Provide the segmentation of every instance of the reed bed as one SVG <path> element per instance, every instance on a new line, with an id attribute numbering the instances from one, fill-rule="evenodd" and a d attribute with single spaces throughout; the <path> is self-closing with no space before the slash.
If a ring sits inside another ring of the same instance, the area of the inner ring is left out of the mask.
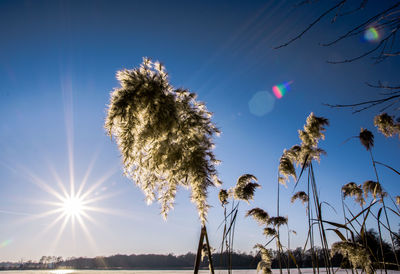
<path id="1" fill-rule="evenodd" d="M 327 154 L 318 144 L 325 138 L 325 132 L 329 122 L 326 118 L 318 117 L 311 113 L 308 117 L 303 128 L 298 131 L 300 143 L 284 150 L 279 162 L 277 181 L 277 213 L 274 217 L 261 208 L 253 208 L 247 211 L 245 216 L 253 218 L 262 228 L 262 232 L 266 239 L 264 244 L 257 243 L 254 247 L 260 259 L 257 268 L 257 272 L 266 273 L 272 273 L 272 266 L 273 256 L 277 257 L 279 273 L 285 272 L 290 273 L 290 267 L 295 266 L 300 274 L 302 270 L 296 259 L 300 253 L 311 255 L 312 267 L 312 273 L 336 273 L 339 269 L 333 266 L 339 264 L 342 269 L 350 268 L 352 273 L 374 273 L 379 270 L 389 274 L 391 270 L 400 270 L 399 260 L 400 250 L 400 234 L 393 230 L 393 221 L 399 222 L 400 212 L 400 196 L 392 195 L 386 191 L 380 178 L 377 166 L 381 166 L 400 176 L 400 171 L 389 165 L 375 160 L 373 151 L 374 147 L 374 134 L 370 131 L 361 127 L 359 135 L 351 138 L 357 138 L 362 146 L 366 149 L 367 155 L 371 160 L 371 167 L 376 177 L 362 183 L 350 182 L 341 185 L 341 194 L 343 222 L 334 222 L 325 217 L 321 206 L 326 203 L 319 196 L 319 184 L 315 174 L 315 162 L 320 162 L 322 156 Z M 235 188 L 220 191 L 219 198 L 224 210 L 224 226 L 221 247 L 221 253 L 225 250 L 227 254 L 232 254 L 233 250 L 234 232 L 238 217 L 238 209 L 240 200 L 248 202 L 253 199 L 256 188 L 260 187 L 255 176 L 246 174 L 239 178 Z M 294 181 L 293 191 L 297 188 L 304 188 L 294 193 L 291 198 L 291 203 L 300 202 L 304 205 L 307 218 L 307 232 L 303 248 L 296 250 L 296 257 L 290 247 L 290 233 L 296 233 L 288 227 L 288 217 L 283 217 L 280 211 L 280 188 L 283 184 L 285 188 L 292 177 Z M 284 228 L 288 235 L 288 242 L 285 246 L 281 241 L 281 234 Z M 333 233 L 337 236 L 337 241 L 328 244 L 327 233 Z M 351 209 L 347 204 L 348 200 L 352 200 L 359 205 L 358 210 Z M 232 273 L 232 261 L 228 261 L 228 273 Z M 275 243 L 275 249 L 270 247 L 270 243 Z M 382 132 L 382 124 L 378 129 Z M 321 246 L 316 246 L 317 241 Z M 231 207 L 227 209 L 229 202 Z M 384 134 L 388 137 L 393 135 Z"/>

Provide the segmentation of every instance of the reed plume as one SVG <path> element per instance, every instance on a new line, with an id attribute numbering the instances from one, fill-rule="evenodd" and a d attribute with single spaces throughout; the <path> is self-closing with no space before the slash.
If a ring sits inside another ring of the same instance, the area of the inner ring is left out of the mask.
<path id="1" fill-rule="evenodd" d="M 368 192 L 369 194 L 370 192 L 375 200 L 378 196 L 383 199 L 386 195 L 386 194 L 383 190 L 380 183 L 370 180 L 363 182 L 363 188 L 365 197 L 368 198 Z"/>
<path id="2" fill-rule="evenodd" d="M 270 274 L 272 273 L 271 269 L 272 261 L 272 257 L 268 249 L 266 249 L 263 245 L 259 244 L 257 244 L 253 247 L 260 250 L 261 258 L 261 259 L 257 266 L 257 272 L 261 270 L 263 274 Z"/>
<path id="3" fill-rule="evenodd" d="M 291 199 L 291 203 L 294 203 L 297 199 L 301 201 L 302 203 L 303 204 L 308 203 L 309 199 L 309 197 L 304 191 L 301 191 L 297 192 L 293 195 Z"/>
<path id="4" fill-rule="evenodd" d="M 244 174 L 238 178 L 235 188 L 233 190 L 233 194 L 236 199 L 243 200 L 247 202 L 248 202 L 253 199 L 255 190 L 257 188 L 261 186 L 257 183 L 257 179 L 254 175 L 248 174 Z"/>
<path id="5" fill-rule="evenodd" d="M 221 189 L 219 192 L 218 197 L 221 204 L 223 206 L 227 204 L 228 204 L 228 200 L 229 196 L 228 191 L 224 189 Z"/>
<path id="6" fill-rule="evenodd" d="M 173 207 L 178 186 L 183 186 L 191 189 L 191 200 L 196 205 L 201 222 L 205 223 L 209 205 L 207 201 L 207 190 L 209 186 L 215 186 L 220 184 L 215 166 L 220 162 L 214 157 L 212 137 L 221 133 L 211 121 L 212 113 L 208 111 L 203 102 L 196 101 L 196 94 L 184 89 L 176 89 L 169 83 L 168 76 L 163 65 L 158 62 L 153 62 L 145 57 L 139 68 L 117 71 L 117 78 L 121 86 L 112 90 L 105 123 L 105 128 L 110 136 L 114 137 L 121 153 L 124 166 L 124 174 L 135 182 L 137 186 L 141 188 L 145 195 L 148 203 L 156 199 L 161 203 L 161 212 L 165 219 L 169 211 Z"/>
<path id="7" fill-rule="evenodd" d="M 353 243 L 345 241 L 337 242 L 331 245 L 331 254 L 332 256 L 337 253 L 339 253 L 346 258 L 347 258 L 352 265 L 354 269 L 358 267 L 362 269 L 368 274 L 374 273 L 371 259 L 369 253 L 366 248 L 361 245 L 357 243 Z"/>
<path id="8" fill-rule="evenodd" d="M 292 176 L 296 181 L 297 177 L 296 172 L 294 167 L 293 162 L 296 158 L 290 155 L 291 154 L 295 152 L 288 150 L 284 150 L 283 154 L 280 159 L 278 170 L 282 177 L 280 177 L 279 182 L 280 183 L 286 186 L 286 181 L 288 181 L 290 176 Z"/>
<path id="9" fill-rule="evenodd" d="M 325 138 L 324 131 L 326 131 L 326 127 L 329 123 L 326 118 L 314 116 L 314 113 L 310 113 L 302 130 L 298 130 L 299 137 L 301 141 L 301 144 L 292 146 L 289 150 L 284 150 L 280 160 L 278 171 L 281 176 L 279 176 L 279 182 L 284 185 L 291 175 L 296 180 L 297 178 L 294 166 L 300 166 L 304 168 L 309 166 L 313 160 L 319 161 L 321 155 L 327 154 L 324 150 L 318 147 L 319 140 L 323 139 Z"/>
<path id="10" fill-rule="evenodd" d="M 286 225 L 288 221 L 288 218 L 286 217 L 280 216 L 276 216 L 278 217 L 270 217 L 267 222 L 268 225 L 273 225 L 274 227 L 278 227 L 284 225 Z"/>
<path id="11" fill-rule="evenodd" d="M 266 227 L 265 229 L 264 227 L 263 234 L 268 237 L 269 236 L 276 236 L 277 234 L 277 233 L 276 229 L 268 227 Z"/>
<path id="12" fill-rule="evenodd" d="M 357 184 L 353 182 L 349 182 L 342 187 L 343 198 L 345 198 L 349 196 L 355 198 L 356 202 L 360 204 L 360 206 L 362 206 L 366 203 L 364 198 L 363 197 L 363 191 L 361 187 L 361 185 L 357 185 Z"/>
<path id="13" fill-rule="evenodd" d="M 359 138 L 361 143 L 366 149 L 367 151 L 371 149 L 374 145 L 374 136 L 371 131 L 370 131 L 366 129 L 361 128 L 360 135 L 359 133 Z"/>
<path id="14" fill-rule="evenodd" d="M 399 122 L 395 122 L 392 116 L 389 116 L 386 112 L 381 114 L 374 117 L 374 124 L 382 134 L 386 137 L 391 137 L 397 134 L 400 139 L 400 124 Z"/>
<path id="15" fill-rule="evenodd" d="M 250 216 L 254 218 L 260 225 L 267 224 L 269 219 L 269 214 L 262 209 L 260 208 L 253 208 L 246 213 L 246 217 Z"/>

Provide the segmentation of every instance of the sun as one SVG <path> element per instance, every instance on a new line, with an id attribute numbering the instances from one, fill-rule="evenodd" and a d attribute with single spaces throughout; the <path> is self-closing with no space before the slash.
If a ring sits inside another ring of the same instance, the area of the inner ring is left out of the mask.
<path id="1" fill-rule="evenodd" d="M 78 197 L 66 197 L 66 198 L 63 202 L 62 207 L 63 213 L 68 217 L 79 217 L 83 214 L 84 214 L 85 207 L 84 209 L 84 200 Z"/>

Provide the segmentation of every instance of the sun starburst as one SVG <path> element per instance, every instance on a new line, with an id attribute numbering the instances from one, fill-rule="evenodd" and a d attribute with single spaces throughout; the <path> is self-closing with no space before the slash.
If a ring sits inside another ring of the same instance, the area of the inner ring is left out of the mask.
<path id="1" fill-rule="evenodd" d="M 79 197 L 67 197 L 63 202 L 62 209 L 63 207 L 63 213 L 68 216 L 73 217 L 77 217 L 81 216 L 85 209 L 84 206 L 84 201 Z"/>

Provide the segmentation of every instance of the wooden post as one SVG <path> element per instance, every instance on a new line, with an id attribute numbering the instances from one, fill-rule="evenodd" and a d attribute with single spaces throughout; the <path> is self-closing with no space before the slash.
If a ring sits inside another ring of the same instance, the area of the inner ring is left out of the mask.
<path id="1" fill-rule="evenodd" d="M 204 228 L 205 236 L 208 253 L 209 263 L 209 268 L 211 273 L 214 274 L 214 270 L 213 266 L 212 257 L 211 249 L 209 243 L 208 236 L 205 226 Z"/>
<path id="2" fill-rule="evenodd" d="M 205 231 L 205 226 L 202 226 L 199 242 L 198 247 L 197 253 L 195 261 L 194 274 L 198 274 L 199 269 L 201 261 L 201 256 L 202 248 L 204 240 Z"/>

